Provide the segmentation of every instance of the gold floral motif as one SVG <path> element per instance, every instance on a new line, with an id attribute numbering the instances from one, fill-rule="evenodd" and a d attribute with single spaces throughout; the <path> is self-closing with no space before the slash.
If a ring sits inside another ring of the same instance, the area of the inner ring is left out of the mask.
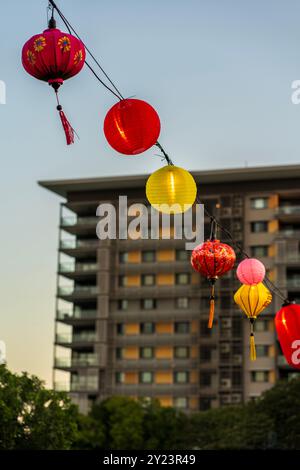
<path id="1" fill-rule="evenodd" d="M 41 36 L 37 38 L 36 38 L 34 42 L 34 49 L 36 52 L 40 52 L 41 51 L 45 48 L 46 44 L 46 40 L 45 37 Z"/>
<path id="2" fill-rule="evenodd" d="M 63 52 L 67 52 L 70 51 L 71 47 L 71 43 L 70 39 L 66 36 L 62 37 L 58 40 L 58 45 Z"/>
<path id="3" fill-rule="evenodd" d="M 74 57 L 74 62 L 77 66 L 83 59 L 83 54 L 82 50 L 78 50 L 80 51 L 77 51 Z"/>
<path id="4" fill-rule="evenodd" d="M 35 65 L 36 61 L 36 57 L 34 53 L 30 50 L 28 50 L 27 53 L 27 59 L 28 61 L 32 66 Z"/>

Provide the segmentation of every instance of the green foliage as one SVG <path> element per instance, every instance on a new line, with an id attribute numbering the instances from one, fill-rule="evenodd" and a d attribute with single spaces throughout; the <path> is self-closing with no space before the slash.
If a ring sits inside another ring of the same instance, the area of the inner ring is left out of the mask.
<path id="1" fill-rule="evenodd" d="M 66 394 L 45 389 L 43 384 L 38 378 L 23 374 L 19 376 L 8 371 L 5 366 L 0 366 L 0 449 L 69 449 L 126 450 L 178 450 L 201 449 L 300 449 L 300 379 L 281 382 L 265 393 L 257 400 L 244 405 L 227 407 L 194 413 L 189 415 L 174 409 L 161 407 L 157 400 L 134 400 L 127 397 L 115 396 L 95 404 L 87 416 L 80 415 Z"/>
<path id="2" fill-rule="evenodd" d="M 66 394 L 45 389 L 43 383 L 37 377 L 31 376 L 25 373 L 19 376 L 8 371 L 3 364 L 0 368 L 0 449 L 41 449 L 45 450 L 60 449 L 69 449 L 74 439 L 76 438 L 78 413 L 77 408 L 70 401 Z"/>

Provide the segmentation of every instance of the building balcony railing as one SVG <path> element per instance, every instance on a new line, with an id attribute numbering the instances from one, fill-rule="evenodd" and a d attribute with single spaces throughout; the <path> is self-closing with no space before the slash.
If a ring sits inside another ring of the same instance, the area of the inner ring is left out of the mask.
<path id="1" fill-rule="evenodd" d="M 116 384 L 113 389 L 113 390 L 119 394 L 130 394 L 140 396 L 138 395 L 154 396 L 160 394 L 164 394 L 176 396 L 179 396 L 183 394 L 197 394 L 199 391 L 199 386 L 192 384 L 164 384 L 150 383 L 148 384 Z"/>
<path id="2" fill-rule="evenodd" d="M 300 278 L 289 278 L 291 279 L 287 279 L 286 284 L 287 288 L 300 288 Z"/>
<path id="3" fill-rule="evenodd" d="M 88 391 L 98 391 L 99 386 L 98 377 L 90 377 L 89 379 L 85 380 L 72 381 L 70 385 L 70 390 L 71 392 Z"/>
<path id="4" fill-rule="evenodd" d="M 63 263 L 59 263 L 59 272 L 62 273 L 72 273 L 79 272 L 79 273 L 95 271 L 96 272 L 98 268 L 98 264 L 96 263 L 82 263 L 67 262 Z"/>
<path id="5" fill-rule="evenodd" d="M 277 208 L 277 214 L 282 215 L 290 215 L 299 214 L 300 216 L 300 205 L 292 205 L 290 206 L 281 206 Z"/>
<path id="6" fill-rule="evenodd" d="M 56 318 L 59 320 L 64 320 L 83 319 L 93 319 L 97 317 L 97 311 L 93 309 L 86 309 L 88 310 L 80 309 L 76 309 L 73 311 L 69 311 L 59 310 L 58 309 Z"/>
<path id="7" fill-rule="evenodd" d="M 289 367 L 289 365 L 286 360 L 284 356 L 282 355 L 278 355 L 277 360 L 277 365 L 280 367 Z"/>
<path id="8" fill-rule="evenodd" d="M 300 239 L 300 230 L 286 229 L 285 230 L 281 230 L 276 234 L 276 238 L 295 238 Z"/>
<path id="9" fill-rule="evenodd" d="M 82 357 L 71 358 L 61 357 L 55 358 L 55 367 L 60 368 L 73 368 L 82 367 L 97 366 L 98 364 L 98 359 L 97 355 L 93 354 L 90 355 Z"/>
<path id="10" fill-rule="evenodd" d="M 117 370 L 127 370 L 131 369 L 134 370 L 141 369 L 139 370 L 158 369 L 168 369 L 172 368 L 183 369 L 190 369 L 197 366 L 198 362 L 197 359 L 192 358 L 186 359 L 171 358 L 169 359 L 156 359 L 158 358 L 147 359 L 141 358 L 143 359 L 120 359 L 116 360 L 114 367 Z"/>
<path id="11" fill-rule="evenodd" d="M 84 342 L 91 343 L 95 342 L 96 338 L 96 336 L 94 332 L 85 332 L 83 333 L 78 334 L 66 333 L 57 333 L 55 338 L 56 342 L 56 343 L 65 344 L 80 343 Z"/>
<path id="12" fill-rule="evenodd" d="M 59 286 L 58 289 L 58 295 L 63 296 L 82 295 L 86 294 L 91 295 L 97 295 L 98 293 L 98 286 L 75 286 L 77 287 L 71 286 Z"/>
<path id="13" fill-rule="evenodd" d="M 60 245 L 59 245 L 61 249 L 66 249 L 87 248 L 91 248 L 96 247 L 100 244 L 98 239 L 86 239 L 82 240 L 70 239 L 60 240 Z"/>
<path id="14" fill-rule="evenodd" d="M 66 217 L 62 217 L 61 220 L 61 225 L 62 227 L 66 226 L 68 227 L 78 225 L 90 225 L 97 224 L 99 220 L 99 218 L 95 217 L 80 217 L 72 216 L 68 216 Z"/>

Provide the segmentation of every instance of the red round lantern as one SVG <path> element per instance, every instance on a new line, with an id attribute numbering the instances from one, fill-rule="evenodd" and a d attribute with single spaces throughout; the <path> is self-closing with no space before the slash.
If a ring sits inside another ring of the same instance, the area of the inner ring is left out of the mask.
<path id="1" fill-rule="evenodd" d="M 62 85 L 64 81 L 74 76 L 80 72 L 85 62 L 85 48 L 82 42 L 78 39 L 70 34 L 65 33 L 56 28 L 56 23 L 52 16 L 49 22 L 49 28 L 42 33 L 35 35 L 26 42 L 22 50 L 22 63 L 25 70 L 32 76 L 38 79 L 46 82 L 53 87 L 57 96 L 58 89 Z M 57 98 L 57 106 L 66 135 L 67 144 L 73 143 L 74 139 L 74 131 L 68 121 Z"/>
<path id="2" fill-rule="evenodd" d="M 214 313 L 214 302 L 215 298 L 214 293 L 214 288 L 216 280 L 221 276 L 232 269 L 235 263 L 236 257 L 235 253 L 232 247 L 215 239 L 211 239 L 201 244 L 194 249 L 191 256 L 191 263 L 193 268 L 198 272 L 207 278 L 211 285 L 210 308 L 208 327 L 212 329 Z"/>
<path id="3" fill-rule="evenodd" d="M 134 155 L 139 154 L 147 150 L 157 142 L 160 132 L 160 120 L 158 115 L 154 108 L 145 101 L 137 99 L 123 99 L 112 107 L 108 112 L 104 121 L 104 133 L 107 140 L 113 149 L 120 153 L 127 155 Z"/>
<path id="4" fill-rule="evenodd" d="M 287 361 L 290 366 L 296 369 L 300 369 L 300 305 L 291 303 L 283 306 L 277 313 L 275 319 L 275 325 L 278 337 L 281 347 L 283 353 Z"/>

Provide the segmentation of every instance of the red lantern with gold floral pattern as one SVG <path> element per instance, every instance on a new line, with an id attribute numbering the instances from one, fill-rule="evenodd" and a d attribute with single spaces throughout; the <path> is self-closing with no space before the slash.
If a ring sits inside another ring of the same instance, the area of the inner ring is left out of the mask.
<path id="1" fill-rule="evenodd" d="M 57 106 L 65 132 L 68 145 L 74 142 L 74 131 L 63 112 L 57 96 L 58 90 L 64 81 L 78 74 L 81 70 L 85 62 L 85 56 L 86 56 L 84 44 L 78 39 L 70 34 L 65 33 L 56 28 L 55 20 L 52 17 L 49 22 L 49 27 L 43 33 L 35 35 L 27 41 L 23 47 L 22 54 L 22 63 L 25 70 L 32 76 L 38 79 L 46 82 L 53 87 L 57 97 Z"/>
<path id="2" fill-rule="evenodd" d="M 234 250 L 228 245 L 219 241 L 219 240 L 213 238 L 201 244 L 194 249 L 192 253 L 191 260 L 192 267 L 198 272 L 207 278 L 211 285 L 210 308 L 208 327 L 212 329 L 214 313 L 214 299 L 215 301 L 214 289 L 216 280 L 221 276 L 232 269 L 235 263 L 236 257 Z"/>

